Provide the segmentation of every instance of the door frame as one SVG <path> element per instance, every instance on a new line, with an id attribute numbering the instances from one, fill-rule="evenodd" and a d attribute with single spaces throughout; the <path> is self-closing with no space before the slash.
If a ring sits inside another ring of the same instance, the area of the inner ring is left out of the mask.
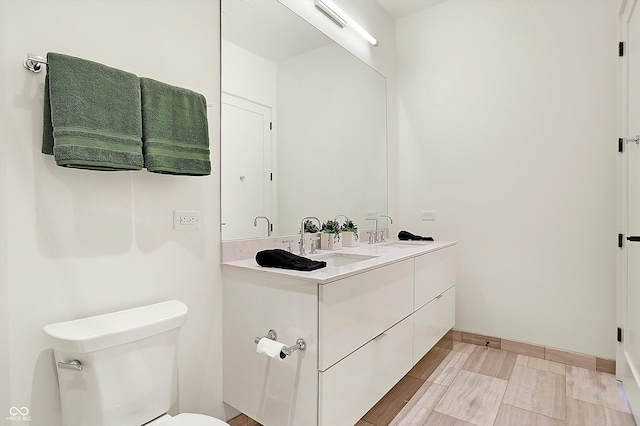
<path id="1" fill-rule="evenodd" d="M 628 138 L 629 114 L 629 72 L 628 47 L 629 21 L 634 12 L 639 0 L 621 0 L 618 18 L 618 40 L 624 43 L 623 53 L 618 62 L 618 137 L 622 139 L 622 153 L 617 157 L 618 167 L 617 185 L 618 211 L 618 227 L 624 236 L 622 246 L 618 251 L 617 261 L 618 271 L 616 298 L 617 307 L 616 322 L 622 330 L 622 342 L 616 342 L 616 378 L 622 381 L 632 410 L 636 415 L 640 415 L 640 372 L 629 362 L 626 351 L 626 343 L 628 338 L 627 315 L 628 267 L 628 252 L 625 237 L 629 235 L 628 222 L 628 164 L 629 158 L 627 145 L 624 141 Z"/>

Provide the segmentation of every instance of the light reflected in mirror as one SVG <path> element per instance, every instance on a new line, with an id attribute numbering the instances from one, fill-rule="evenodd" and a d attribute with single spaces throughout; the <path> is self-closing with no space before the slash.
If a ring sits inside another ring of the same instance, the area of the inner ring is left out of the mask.
<path id="1" fill-rule="evenodd" d="M 268 217 L 274 236 L 297 234 L 304 216 L 316 216 L 325 221 L 341 214 L 346 215 L 361 228 L 373 227 L 373 222 L 366 220 L 367 212 L 387 213 L 386 107 L 386 81 L 382 76 L 276 0 L 224 0 L 222 18 L 223 39 L 222 54 L 222 189 L 222 240 L 267 237 L 267 220 L 254 218 L 261 216 Z"/>

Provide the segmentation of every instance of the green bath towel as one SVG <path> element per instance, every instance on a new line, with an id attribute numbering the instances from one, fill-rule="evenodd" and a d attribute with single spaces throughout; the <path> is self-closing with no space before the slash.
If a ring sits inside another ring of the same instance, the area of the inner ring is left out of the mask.
<path id="1" fill-rule="evenodd" d="M 141 95 L 142 99 L 143 135 L 143 149 L 145 166 L 150 172 L 181 175 L 211 175 L 211 170 L 206 99 L 202 95 L 190 90 L 173 86 L 147 78 L 140 78 Z"/>
<path id="2" fill-rule="evenodd" d="M 57 165 L 68 167 L 97 170 L 139 170 L 143 167 L 142 144 L 142 122 L 139 79 L 136 75 L 109 67 L 98 63 L 56 53 L 47 53 L 47 76 L 45 80 L 43 141 L 42 153 L 54 155 Z"/>

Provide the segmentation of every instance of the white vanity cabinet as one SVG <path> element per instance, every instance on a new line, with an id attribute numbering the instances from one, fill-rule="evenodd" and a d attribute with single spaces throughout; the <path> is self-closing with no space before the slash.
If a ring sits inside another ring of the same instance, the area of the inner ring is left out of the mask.
<path id="1" fill-rule="evenodd" d="M 413 311 L 414 263 L 411 259 L 319 286 L 319 387 L 319 425 L 353 425 L 412 367 L 413 325 L 410 317 Z"/>
<path id="2" fill-rule="evenodd" d="M 413 319 L 409 317 L 384 332 L 342 360 L 326 370 L 319 373 L 319 425 L 353 425 L 391 389 L 413 366 L 413 354 L 411 349 L 413 341 Z"/>
<path id="3" fill-rule="evenodd" d="M 455 280 L 454 247 L 449 248 L 422 255 L 415 258 L 415 272 L 414 323 L 414 363 L 418 362 L 439 340 L 455 324 Z"/>
<path id="4" fill-rule="evenodd" d="M 317 337 L 318 297 L 317 285 L 280 276 L 232 268 L 223 268 L 223 401 L 266 426 L 317 425 L 318 383 L 318 341 Z M 255 338 L 265 336 L 271 328 L 277 332 L 277 341 L 293 346 L 298 338 L 306 340 L 306 350 L 295 351 L 292 356 L 283 360 L 256 353 Z"/>
<path id="5" fill-rule="evenodd" d="M 225 402 L 266 426 L 352 426 L 409 371 L 422 356 L 455 324 L 455 272 L 453 266 L 453 243 L 440 249 L 410 257 L 397 248 L 398 257 L 375 267 L 365 267 L 362 272 L 352 268 L 350 272 L 314 282 L 311 274 L 297 276 L 290 273 L 279 274 L 254 268 L 241 268 L 223 264 L 223 398 Z M 255 337 L 265 336 L 271 328 L 277 332 L 279 342 L 291 347 L 299 337 L 306 341 L 306 351 L 299 350 L 283 360 L 256 353 Z"/>
<path id="6" fill-rule="evenodd" d="M 414 322 L 413 349 L 413 363 L 415 364 L 455 325 L 455 287 L 451 287 L 443 293 L 439 295 L 428 303 L 420 308 L 412 315 Z"/>
<path id="7" fill-rule="evenodd" d="M 319 348 L 319 370 L 324 371 L 340 360 L 413 313 L 414 271 L 413 259 L 410 259 L 319 286 L 318 313 L 318 333 L 321 344 Z"/>
<path id="8" fill-rule="evenodd" d="M 450 288 L 455 285 L 454 247 L 452 247 L 425 254 L 415 257 L 415 288 L 414 309 L 417 310 Z"/>

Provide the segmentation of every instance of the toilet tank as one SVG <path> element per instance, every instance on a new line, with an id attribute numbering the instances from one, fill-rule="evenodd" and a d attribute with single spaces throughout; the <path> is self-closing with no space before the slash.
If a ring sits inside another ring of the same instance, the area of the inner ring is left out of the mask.
<path id="1" fill-rule="evenodd" d="M 174 300 L 152 305 L 44 326 L 44 332 L 51 337 L 58 374 L 63 426 L 139 426 L 168 411 L 177 396 L 177 347 L 180 327 L 184 324 L 188 308 L 181 302 Z M 80 361 L 82 370 L 75 369 L 73 361 Z"/>

